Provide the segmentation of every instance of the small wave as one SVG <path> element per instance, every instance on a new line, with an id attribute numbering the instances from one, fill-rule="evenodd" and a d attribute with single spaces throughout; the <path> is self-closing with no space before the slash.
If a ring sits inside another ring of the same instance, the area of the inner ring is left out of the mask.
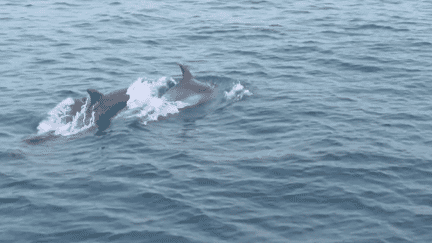
<path id="1" fill-rule="evenodd" d="M 68 2 L 56 2 L 52 5 L 59 5 L 71 7 L 76 7 L 81 5 L 66 3 Z"/>
<path id="2" fill-rule="evenodd" d="M 0 150 L 0 161 L 3 158 L 8 158 L 13 160 L 17 159 L 16 160 L 25 158 L 24 152 L 19 149 L 14 149 L 16 150 L 10 150 L 6 152 L 8 153 L 2 153 Z"/>
<path id="3" fill-rule="evenodd" d="M 225 98 L 228 100 L 232 100 L 236 101 L 240 100 L 245 96 L 251 96 L 254 94 L 245 88 L 241 83 L 236 83 L 238 84 L 234 84 L 230 91 L 227 92 L 227 91 L 224 92 Z"/>
<path id="4" fill-rule="evenodd" d="M 409 29 L 403 28 L 397 28 L 385 25 L 373 24 L 363 24 L 365 25 L 360 25 L 353 28 L 348 28 L 346 29 L 365 30 L 381 30 L 398 31 L 409 31 Z"/>

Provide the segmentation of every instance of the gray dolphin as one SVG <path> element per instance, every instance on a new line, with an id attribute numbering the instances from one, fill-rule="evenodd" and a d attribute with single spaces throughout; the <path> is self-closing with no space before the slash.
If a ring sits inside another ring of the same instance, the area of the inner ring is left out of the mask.
<path id="1" fill-rule="evenodd" d="M 180 66 L 182 72 L 183 78 L 179 83 L 172 88 L 167 91 L 162 97 L 169 101 L 182 101 L 188 104 L 187 108 L 188 107 L 197 105 L 205 102 L 213 98 L 217 95 L 217 86 L 206 83 L 201 82 L 195 79 L 194 78 L 187 67 L 181 64 L 177 64 Z"/>
<path id="2" fill-rule="evenodd" d="M 86 108 L 87 117 L 91 117 L 94 111 L 95 123 L 101 132 L 109 127 L 111 119 L 127 106 L 127 102 L 130 97 L 127 93 L 127 89 L 118 90 L 105 95 L 93 89 L 88 89 L 87 91 L 90 97 L 90 101 Z M 166 92 L 162 97 L 169 101 L 181 101 L 187 104 L 184 108 L 194 106 L 205 102 L 213 98 L 217 95 L 217 89 L 215 85 L 212 85 L 195 80 L 187 67 L 181 64 L 178 64 L 181 69 L 183 78 L 173 87 Z M 72 110 L 77 109 L 81 109 L 82 105 L 86 102 L 85 98 L 76 100 Z M 76 114 L 77 111 L 73 112 Z"/>

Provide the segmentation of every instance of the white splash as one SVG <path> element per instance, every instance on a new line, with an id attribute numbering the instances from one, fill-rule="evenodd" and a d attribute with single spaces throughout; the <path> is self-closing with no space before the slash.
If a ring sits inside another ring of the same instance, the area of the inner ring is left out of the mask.
<path id="1" fill-rule="evenodd" d="M 240 100 L 245 96 L 252 96 L 253 94 L 242 85 L 240 84 L 242 83 L 236 83 L 238 84 L 234 84 L 232 88 L 229 92 L 225 91 L 224 94 L 226 99 L 228 100 L 232 100 L 236 101 Z"/>
<path id="2" fill-rule="evenodd" d="M 188 105 L 179 101 L 173 103 L 160 96 L 161 90 L 170 88 L 170 84 L 176 84 L 175 79 L 163 77 L 156 81 L 144 80 L 141 77 L 137 80 L 128 88 L 127 93 L 130 97 L 127 103 L 128 109 L 126 113 L 128 117 L 137 117 L 145 124 L 150 121 L 156 121 L 160 116 L 165 117 L 170 114 L 174 114 L 178 113 L 180 109 Z"/>
<path id="3" fill-rule="evenodd" d="M 71 98 L 67 98 L 61 102 L 54 108 L 48 112 L 48 117 L 39 124 L 38 128 L 38 135 L 53 131 L 55 135 L 60 135 L 67 136 L 75 134 L 87 129 L 94 125 L 94 112 L 91 118 L 86 117 L 87 115 L 85 111 L 87 104 L 88 99 L 85 104 L 82 104 L 81 111 L 76 113 L 74 116 L 71 114 L 72 110 L 71 106 L 76 102 Z"/>

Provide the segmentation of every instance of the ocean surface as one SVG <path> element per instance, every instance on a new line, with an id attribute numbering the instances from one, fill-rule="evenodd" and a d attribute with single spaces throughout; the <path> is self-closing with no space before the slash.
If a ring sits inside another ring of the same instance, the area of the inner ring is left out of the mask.
<path id="1" fill-rule="evenodd" d="M 285 242 L 329 243 L 338 242 L 432 242 L 432 5 L 430 1 L 372 0 L 360 1 L 223 1 L 219 0 L 197 1 L 86 1 L 82 0 L 58 1 L 0 0 L 0 242 Z M 136 97 L 111 122 L 111 126 L 103 132 L 96 131 L 94 121 L 84 122 L 83 113 L 71 114 L 70 106 L 78 99 L 88 97 L 87 89 L 96 89 L 104 94 L 125 88 Z M 217 96 L 203 104 L 182 109 L 179 103 L 163 100 L 163 94 L 181 80 L 182 73 L 177 63 L 187 65 L 196 79 L 219 88 Z"/>

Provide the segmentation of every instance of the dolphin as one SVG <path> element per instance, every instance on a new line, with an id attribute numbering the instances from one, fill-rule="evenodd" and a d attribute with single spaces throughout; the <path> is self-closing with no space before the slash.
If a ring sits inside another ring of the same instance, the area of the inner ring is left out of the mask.
<path id="1" fill-rule="evenodd" d="M 190 72 L 187 66 L 178 63 L 182 72 L 183 79 L 180 82 L 166 92 L 162 97 L 169 101 L 181 101 L 187 104 L 187 107 L 194 106 L 208 101 L 213 98 L 217 95 L 217 86 L 210 84 L 201 82 L 195 79 Z"/>
<path id="2" fill-rule="evenodd" d="M 94 89 L 88 89 L 87 91 L 89 95 L 89 102 L 84 98 L 75 100 L 75 103 L 72 108 L 73 113 L 76 114 L 81 108 L 83 104 L 87 102 L 86 113 L 86 117 L 91 118 L 94 111 L 94 118 L 96 126 L 97 126 L 101 132 L 109 127 L 111 119 L 117 115 L 121 111 L 126 108 L 128 100 L 131 98 L 127 93 L 127 89 L 117 90 L 105 95 Z M 172 87 L 161 97 L 168 101 L 181 101 L 187 104 L 184 108 L 195 106 L 205 102 L 215 97 L 217 93 L 217 86 L 201 82 L 194 79 L 187 66 L 178 63 L 182 72 L 182 79 L 173 87 Z"/>

